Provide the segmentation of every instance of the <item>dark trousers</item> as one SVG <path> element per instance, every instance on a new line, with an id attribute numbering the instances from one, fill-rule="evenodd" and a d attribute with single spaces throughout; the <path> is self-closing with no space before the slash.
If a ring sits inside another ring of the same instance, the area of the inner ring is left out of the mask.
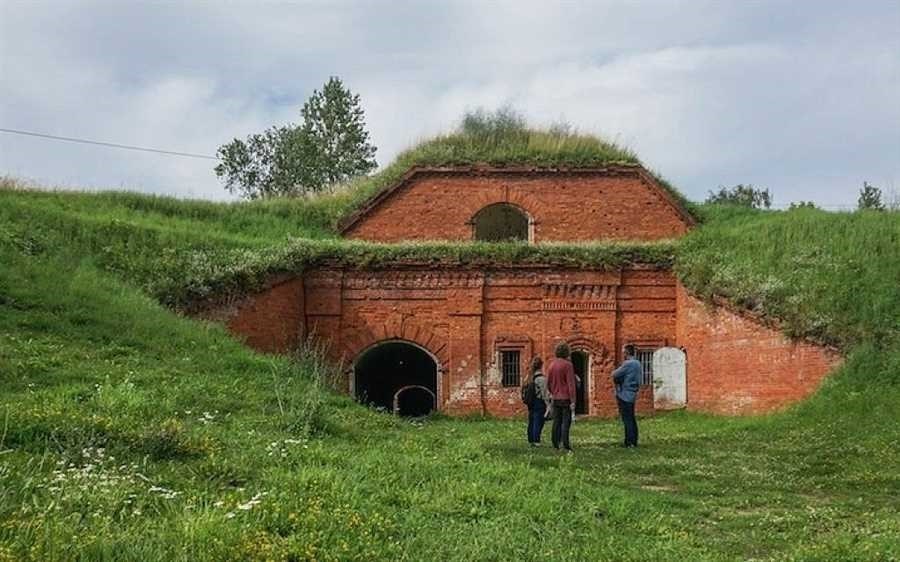
<path id="1" fill-rule="evenodd" d="M 553 400 L 552 445 L 557 449 L 562 445 L 565 449 L 570 450 L 571 448 L 569 436 L 572 416 L 570 400 Z"/>
<path id="2" fill-rule="evenodd" d="M 527 435 L 529 443 L 540 443 L 543 428 L 545 421 L 546 405 L 543 400 L 535 400 L 528 411 L 528 422 Z"/>
<path id="3" fill-rule="evenodd" d="M 635 416 L 635 402 L 627 402 L 617 397 L 618 408 L 623 425 L 625 434 L 624 443 L 625 446 L 637 446 L 638 442 L 638 428 Z"/>

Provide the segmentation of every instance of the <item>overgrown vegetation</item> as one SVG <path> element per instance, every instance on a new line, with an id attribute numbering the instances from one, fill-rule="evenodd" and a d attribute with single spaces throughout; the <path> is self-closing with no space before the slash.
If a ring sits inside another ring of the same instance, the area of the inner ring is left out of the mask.
<path id="1" fill-rule="evenodd" d="M 530 248 L 518 245 L 446 245 L 387 250 L 361 245 L 289 240 L 290 235 L 328 236 L 312 207 L 287 201 L 222 206 L 135 195 L 39 193 L 6 189 L 0 197 L 0 560 L 497 560 L 892 560 L 900 556 L 900 521 L 895 504 L 900 482 L 900 425 L 900 294 L 900 218 L 892 213 L 835 214 L 809 209 L 780 212 L 704 207 L 705 224 L 673 247 L 669 245 Z M 539 252 L 574 263 L 640 258 L 669 259 L 675 250 L 678 275 L 703 296 L 721 296 L 780 322 L 792 333 L 839 345 L 848 359 L 813 398 L 781 414 L 750 418 L 727 418 L 681 413 L 642 420 L 642 448 L 636 452 L 616 447 L 621 431 L 616 421 L 577 421 L 573 432 L 574 458 L 525 447 L 523 421 L 432 419 L 410 422 L 374 413 L 323 387 L 322 381 L 338 375 L 313 352 L 291 358 L 256 355 L 217 326 L 176 316 L 157 300 L 214 290 L 212 282 L 251 283 L 264 268 L 252 260 L 280 244 L 281 268 L 307 261 L 307 251 L 364 264 L 411 255 L 470 260 L 527 259 Z M 248 261 L 219 276 L 210 275 L 243 255 Z"/>
<path id="2" fill-rule="evenodd" d="M 0 238 L 31 256 L 55 251 L 78 263 L 88 254 L 97 266 L 133 284 L 168 306 L 185 310 L 206 299 L 219 299 L 260 288 L 274 273 L 301 272 L 308 267 L 325 264 L 350 267 L 376 267 L 398 262 L 449 264 L 475 268 L 500 265 L 540 263 L 569 267 L 617 268 L 634 262 L 670 267 L 675 256 L 672 242 L 641 243 L 547 244 L 539 246 L 515 243 L 436 243 L 379 244 L 335 239 L 311 239 L 298 234 L 322 235 L 321 229 L 304 227 L 307 207 L 294 205 L 290 200 L 262 204 L 220 205 L 127 194 L 90 195 L 9 190 L 3 195 L 4 203 L 0 210 Z"/>
<path id="3" fill-rule="evenodd" d="M 865 181 L 859 193 L 858 204 L 858 210 L 864 210 L 881 211 L 885 209 L 882 199 L 882 193 L 881 189 L 866 182 Z"/>
<path id="4" fill-rule="evenodd" d="M 719 296 L 779 323 L 787 333 L 850 350 L 864 342 L 881 346 L 897 345 L 900 334 L 900 214 L 872 212 L 834 213 L 804 208 L 783 212 L 746 211 L 733 207 L 707 207 L 705 224 L 679 243 L 676 269 L 682 281 L 696 293 L 709 297 Z"/>
<path id="5" fill-rule="evenodd" d="M 715 205 L 731 205 L 750 208 L 763 208 L 767 209 L 771 207 L 772 198 L 771 193 L 768 189 L 756 188 L 751 184 L 745 185 L 741 183 L 730 188 L 720 186 L 717 192 L 710 191 L 705 203 Z"/>
<path id="6" fill-rule="evenodd" d="M 395 183 L 413 166 L 459 166 L 483 164 L 494 166 L 528 166 L 554 168 L 577 167 L 599 167 L 616 164 L 642 164 L 633 151 L 593 135 L 579 133 L 564 123 L 544 129 L 529 127 L 523 118 L 513 111 L 507 109 L 494 112 L 477 111 L 465 115 L 456 131 L 427 140 L 402 153 L 387 167 L 375 174 L 360 178 L 342 187 L 334 196 L 342 201 L 349 213 L 361 206 L 368 198 Z M 695 211 L 694 205 L 658 174 L 656 178 L 690 213 Z"/>

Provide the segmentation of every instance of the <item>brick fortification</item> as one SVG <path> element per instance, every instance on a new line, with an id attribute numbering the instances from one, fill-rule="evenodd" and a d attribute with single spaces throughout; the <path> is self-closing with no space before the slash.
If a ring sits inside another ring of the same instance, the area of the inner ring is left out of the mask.
<path id="1" fill-rule="evenodd" d="M 516 268 L 486 271 L 449 271 L 445 269 L 413 269 L 378 271 L 320 269 L 274 284 L 270 289 L 229 307 L 226 314 L 229 328 L 254 348 L 268 352 L 287 352 L 295 348 L 307 333 L 324 343 L 331 359 L 343 365 L 344 385 L 352 393 L 353 362 L 378 342 L 403 340 L 430 352 L 438 364 L 437 408 L 451 415 L 481 413 L 503 416 L 521 413 L 518 386 L 503 387 L 498 365 L 501 350 L 520 349 L 524 368 L 533 354 L 550 359 L 556 342 L 565 341 L 588 356 L 587 414 L 608 417 L 616 414 L 609 373 L 621 359 L 621 348 L 626 342 L 650 349 L 666 346 L 682 347 L 687 355 L 687 409 L 724 414 L 761 413 L 776 410 L 810 395 L 840 359 L 836 354 L 815 345 L 789 341 L 781 333 L 731 311 L 708 305 L 689 295 L 667 270 L 628 270 L 616 273 L 595 271 Z M 641 389 L 637 411 L 647 414 L 653 410 L 652 385 Z"/>
<path id="2" fill-rule="evenodd" d="M 298 275 L 272 279 L 269 288 L 214 312 L 251 347 L 268 352 L 289 352 L 309 337 L 321 342 L 332 360 L 341 364 L 346 392 L 359 397 L 361 391 L 377 393 L 383 377 L 390 379 L 396 409 L 400 394 L 413 386 L 438 409 L 451 415 L 482 414 L 505 416 L 522 412 L 518 390 L 533 355 L 551 360 L 556 343 L 566 341 L 580 358 L 584 415 L 613 416 L 617 412 L 609 375 L 627 342 L 647 351 L 667 346 L 682 347 L 687 355 L 687 409 L 729 414 L 770 412 L 810 395 L 840 358 L 814 345 L 789 341 L 777 331 L 735 313 L 701 303 L 677 283 L 671 271 L 646 265 L 615 271 L 523 265 L 474 270 L 463 266 L 398 263 L 381 269 L 317 268 Z M 497 202 L 514 206 L 528 216 L 528 241 L 651 240 L 681 236 L 694 224 L 692 218 L 642 168 L 625 166 L 593 170 L 468 169 L 413 169 L 395 185 L 377 195 L 341 225 L 345 236 L 383 242 L 420 239 L 471 240 L 474 235 L 473 216 Z M 639 395 L 638 412 L 653 412 L 653 385 L 646 385 Z M 395 377 L 414 362 L 419 371 L 429 371 L 423 378 L 404 382 Z M 392 355 L 390 342 L 403 342 L 423 355 Z M 503 381 L 514 358 L 519 377 Z"/>

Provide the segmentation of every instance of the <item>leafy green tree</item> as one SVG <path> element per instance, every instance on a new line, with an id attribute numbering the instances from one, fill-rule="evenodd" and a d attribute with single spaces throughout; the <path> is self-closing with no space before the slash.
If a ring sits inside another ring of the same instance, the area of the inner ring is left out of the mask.
<path id="1" fill-rule="evenodd" d="M 740 184 L 730 188 L 720 186 L 718 192 L 710 191 L 705 203 L 733 205 L 754 208 L 770 208 L 772 199 L 771 192 L 767 189 L 757 189 L 751 184 L 744 185 Z"/>
<path id="2" fill-rule="evenodd" d="M 817 209 L 817 206 L 811 201 L 801 201 L 797 202 L 792 202 L 789 206 L 789 210 L 800 209 Z"/>
<path id="3" fill-rule="evenodd" d="M 882 193 L 880 189 L 864 181 L 858 200 L 858 210 L 875 210 L 880 211 L 885 209 L 884 204 L 882 201 Z"/>
<path id="4" fill-rule="evenodd" d="M 228 191 L 250 199 L 287 195 L 298 195 L 320 191 L 329 186 L 371 171 L 377 166 L 374 156 L 376 148 L 370 143 L 358 94 L 352 94 L 337 77 L 331 77 L 321 91 L 315 90 L 301 110 L 302 123 L 298 125 L 274 126 L 261 133 L 249 135 L 246 140 L 235 139 L 219 148 L 217 154 L 221 161 L 215 168 L 216 175 L 223 180 Z"/>

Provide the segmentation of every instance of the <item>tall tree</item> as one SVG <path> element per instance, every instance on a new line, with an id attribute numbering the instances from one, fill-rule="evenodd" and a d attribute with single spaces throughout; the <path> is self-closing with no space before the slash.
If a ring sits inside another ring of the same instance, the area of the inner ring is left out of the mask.
<path id="1" fill-rule="evenodd" d="M 757 189 L 751 184 L 740 184 L 730 188 L 720 186 L 718 192 L 710 191 L 705 203 L 736 205 L 753 208 L 770 208 L 772 199 L 771 192 L 767 189 Z"/>
<path id="2" fill-rule="evenodd" d="M 331 77 L 321 91 L 315 90 L 301 110 L 302 123 L 298 125 L 274 126 L 262 133 L 249 135 L 246 140 L 236 139 L 218 148 L 219 163 L 215 168 L 215 174 L 224 181 L 226 189 L 251 199 L 316 192 L 354 176 L 370 172 L 377 166 L 374 156 L 376 149 L 369 141 L 359 95 L 351 93 L 337 77 Z"/>
<path id="3" fill-rule="evenodd" d="M 858 200 L 858 210 L 884 210 L 884 205 L 882 201 L 882 193 L 880 189 L 864 181 Z"/>

